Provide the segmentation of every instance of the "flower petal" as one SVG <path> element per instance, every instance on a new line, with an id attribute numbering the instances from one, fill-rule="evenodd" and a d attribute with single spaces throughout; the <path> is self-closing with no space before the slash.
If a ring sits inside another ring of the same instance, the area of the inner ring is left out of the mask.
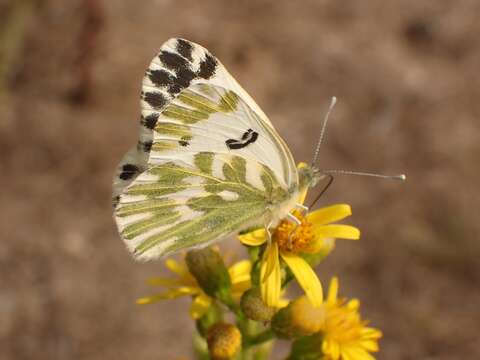
<path id="1" fill-rule="evenodd" d="M 351 207 L 347 204 L 337 204 L 327 207 L 321 208 L 312 212 L 307 215 L 307 219 L 311 222 L 315 224 L 322 225 L 334 222 L 345 218 L 352 214 Z"/>
<path id="2" fill-rule="evenodd" d="M 251 266 L 251 262 L 248 260 L 245 260 L 238 262 L 232 266 L 228 269 L 231 281 L 232 287 L 232 296 L 241 296 L 244 291 L 248 290 L 251 286 L 250 276 Z"/>
<path id="3" fill-rule="evenodd" d="M 248 260 L 244 260 L 238 262 L 231 266 L 228 270 L 231 280 L 232 284 L 236 282 L 237 278 L 238 278 L 242 279 L 238 281 L 240 281 L 244 280 L 246 276 L 250 277 L 251 266 L 251 262 Z"/>
<path id="4" fill-rule="evenodd" d="M 313 230 L 314 230 L 316 236 L 326 238 L 338 238 L 354 240 L 358 240 L 360 237 L 360 230 L 353 226 L 348 225 L 334 224 L 329 225 L 314 226 Z"/>
<path id="5" fill-rule="evenodd" d="M 170 287 L 179 285 L 179 284 L 178 280 L 169 278 L 157 277 L 156 278 L 152 278 L 147 280 L 147 284 L 155 286 L 159 286 Z"/>
<path id="6" fill-rule="evenodd" d="M 174 299 L 181 296 L 188 295 L 181 291 L 175 290 L 171 290 L 164 293 L 140 298 L 136 300 L 136 303 L 141 305 L 154 303 L 163 300 Z"/>
<path id="7" fill-rule="evenodd" d="M 266 265 L 265 273 L 261 276 L 261 282 L 264 282 L 266 278 L 270 276 L 274 269 L 274 267 L 279 267 L 278 248 L 278 244 L 275 242 L 271 242 L 267 247 L 264 253 L 263 258 L 263 264 L 267 264 Z"/>
<path id="8" fill-rule="evenodd" d="M 312 254 L 317 254 L 321 252 L 322 253 L 322 257 L 325 257 L 330 254 L 330 252 L 334 249 L 335 245 L 335 239 L 333 238 L 325 238 L 317 236 L 311 241 L 311 243 L 303 250 L 307 253 Z"/>
<path id="9" fill-rule="evenodd" d="M 186 267 L 183 266 L 173 259 L 170 258 L 165 261 L 165 266 L 171 271 L 181 276 L 183 276 L 187 271 Z"/>
<path id="10" fill-rule="evenodd" d="M 204 315 L 209 308 L 212 302 L 211 298 L 204 294 L 200 294 L 194 298 L 190 307 L 190 314 L 193 319 L 198 319 Z"/>
<path id="11" fill-rule="evenodd" d="M 330 281 L 328 292 L 327 300 L 327 304 L 330 305 L 334 305 L 337 301 L 338 291 L 339 287 L 338 278 L 336 277 L 332 277 L 332 279 Z"/>
<path id="12" fill-rule="evenodd" d="M 307 262 L 302 258 L 298 255 L 284 252 L 281 253 L 283 259 L 287 264 L 293 273 L 298 282 L 305 292 L 310 301 L 314 307 L 318 307 L 322 305 L 323 299 L 323 293 L 321 284 L 317 276 L 313 270 Z"/>
<path id="13" fill-rule="evenodd" d="M 360 301 L 358 299 L 354 298 L 350 300 L 349 300 L 346 305 L 348 309 L 350 309 L 357 312 L 360 307 Z"/>
<path id="14" fill-rule="evenodd" d="M 238 236 L 239 240 L 245 245 L 254 246 L 258 246 L 263 244 L 266 240 L 266 232 L 264 228 L 262 228 L 247 233 L 242 235 Z"/>
<path id="15" fill-rule="evenodd" d="M 251 288 L 251 282 L 249 278 L 247 281 L 243 281 L 235 283 L 232 283 L 232 289 L 231 287 L 232 295 L 234 298 L 241 297 L 242 294 L 246 291 Z"/>
<path id="16" fill-rule="evenodd" d="M 260 286 L 263 301 L 265 302 L 267 306 L 274 307 L 279 307 L 280 303 L 281 285 L 281 272 L 280 265 L 278 257 L 278 247 L 277 249 L 277 256 L 272 258 L 264 257 L 264 260 L 262 262 L 260 275 L 262 280 Z M 270 274 L 266 276 L 269 265 L 271 269 Z M 270 259 L 271 264 L 267 264 L 267 259 Z"/>

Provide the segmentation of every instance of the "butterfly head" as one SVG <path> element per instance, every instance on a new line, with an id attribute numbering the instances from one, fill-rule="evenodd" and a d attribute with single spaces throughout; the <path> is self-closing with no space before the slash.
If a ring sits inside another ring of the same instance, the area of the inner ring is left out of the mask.
<path id="1" fill-rule="evenodd" d="M 319 169 L 314 166 L 309 165 L 305 163 L 300 163 L 298 168 L 299 178 L 300 189 L 312 188 L 316 186 L 316 185 L 330 175 L 325 174 Z"/>

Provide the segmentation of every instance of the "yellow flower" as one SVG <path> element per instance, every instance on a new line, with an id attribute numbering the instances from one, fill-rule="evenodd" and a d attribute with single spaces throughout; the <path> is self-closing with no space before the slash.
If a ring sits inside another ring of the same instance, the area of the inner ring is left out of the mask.
<path id="1" fill-rule="evenodd" d="M 374 358 L 369 352 L 378 352 L 378 340 L 383 336 L 380 330 L 366 326 L 367 322 L 361 319 L 359 312 L 360 303 L 357 299 L 353 299 L 347 302 L 346 299 L 337 299 L 338 287 L 338 280 L 335 276 L 330 283 L 328 297 L 323 305 L 325 309 L 325 320 L 320 331 L 323 337 L 322 344 L 322 351 L 326 360 L 373 360 Z"/>
<path id="2" fill-rule="evenodd" d="M 176 275 L 174 278 L 166 277 L 159 277 L 148 280 L 149 285 L 155 285 L 164 287 L 166 291 L 156 295 L 141 298 L 137 299 L 137 304 L 148 304 L 167 299 L 172 299 L 183 296 L 192 296 L 193 300 L 190 309 L 191 318 L 197 319 L 201 317 L 209 308 L 213 300 L 201 289 L 196 280 L 190 273 L 185 263 L 180 263 L 172 259 L 167 259 L 165 265 L 170 271 Z M 251 287 L 250 278 L 251 263 L 247 259 L 233 264 L 228 270 L 231 279 L 232 289 L 232 295 L 235 299 L 239 299 L 244 292 Z"/>
<path id="3" fill-rule="evenodd" d="M 281 276 L 280 257 L 286 263 L 305 292 L 312 304 L 316 307 L 321 306 L 323 299 L 322 286 L 314 271 L 301 254 L 316 254 L 322 252 L 327 254 L 333 249 L 335 238 L 339 238 L 357 240 L 360 236 L 360 231 L 353 226 L 331 223 L 352 215 L 350 205 L 342 204 L 337 204 L 314 211 L 305 215 L 300 210 L 293 210 L 292 214 L 302 223 L 297 225 L 288 220 L 284 220 L 272 231 L 272 241 L 268 244 L 263 256 L 261 268 L 261 282 L 260 286 L 263 300 L 271 307 L 278 307 L 280 298 L 281 284 Z M 264 244 L 267 240 L 266 229 L 259 229 L 239 236 L 240 241 L 245 245 L 256 246 Z M 301 204 L 306 197 L 306 192 L 300 198 Z"/>

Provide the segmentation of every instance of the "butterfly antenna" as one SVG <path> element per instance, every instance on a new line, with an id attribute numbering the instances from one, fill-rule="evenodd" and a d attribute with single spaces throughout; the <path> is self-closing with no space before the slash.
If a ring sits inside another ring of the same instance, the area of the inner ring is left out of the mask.
<path id="1" fill-rule="evenodd" d="M 373 173 L 342 170 L 322 170 L 321 173 L 327 175 L 352 175 L 363 176 L 387 179 L 404 181 L 406 180 L 406 176 L 405 174 L 393 175 L 386 175 Z"/>
<path id="2" fill-rule="evenodd" d="M 324 118 L 322 126 L 321 131 L 314 154 L 314 156 L 311 165 L 313 167 L 317 161 L 321 145 L 322 144 L 326 129 L 327 124 L 330 114 L 332 111 L 336 103 L 337 99 L 334 95 L 331 100 L 329 108 Z"/>
<path id="3" fill-rule="evenodd" d="M 326 177 L 328 177 L 328 180 L 325 186 L 324 187 L 316 197 L 313 202 L 309 205 L 309 207 L 311 210 L 316 203 L 327 190 L 330 187 L 334 180 L 334 176 L 331 174 L 326 174 Z"/>

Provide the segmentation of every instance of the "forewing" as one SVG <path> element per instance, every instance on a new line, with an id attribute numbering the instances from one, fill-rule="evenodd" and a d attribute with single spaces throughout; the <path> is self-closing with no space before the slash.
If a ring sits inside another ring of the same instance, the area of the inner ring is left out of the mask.
<path id="1" fill-rule="evenodd" d="M 288 198 L 289 194 L 284 190 L 271 170 L 263 164 L 238 156 L 226 154 L 215 154 L 211 152 L 200 152 L 193 157 L 193 166 L 188 159 L 189 155 L 184 154 L 184 161 L 180 155 L 174 160 L 150 168 L 138 176 L 124 191 L 115 210 L 115 215 L 122 237 L 135 257 L 144 260 L 170 254 L 188 248 L 204 246 L 252 224 L 261 224 L 272 202 L 280 202 Z M 257 182 L 250 182 L 251 178 L 258 178 Z"/>
<path id="2" fill-rule="evenodd" d="M 192 155 L 205 150 L 220 154 L 233 154 L 259 162 L 269 168 L 278 176 L 279 180 L 286 189 L 297 183 L 297 173 L 290 154 L 280 137 L 273 128 L 263 121 L 238 94 L 231 90 L 209 84 L 196 84 L 182 91 L 159 115 L 153 134 L 153 143 L 148 161 L 150 166 L 161 164 L 179 155 L 190 154 Z"/>
<path id="3" fill-rule="evenodd" d="M 288 148 L 261 109 L 215 57 L 199 45 L 183 39 L 170 39 L 161 48 L 159 53 L 151 62 L 143 80 L 142 95 L 142 116 L 140 138 L 140 147 L 148 151 L 152 148 L 152 142 L 156 142 L 154 150 L 171 150 L 167 153 L 184 150 L 179 147 L 187 144 L 193 128 L 206 139 L 206 131 L 210 140 L 201 148 L 201 141 L 196 141 L 195 149 L 203 151 L 217 151 L 249 156 L 270 167 L 288 187 L 297 185 L 298 178 L 294 160 Z M 258 145 L 245 150 L 242 146 L 254 136 L 259 136 L 258 143 L 263 145 L 261 150 Z M 163 138 L 172 134 L 177 135 L 177 144 L 160 142 Z M 157 154 L 149 158 L 150 165 L 159 164 L 160 158 Z M 230 115 L 222 120 L 219 115 Z M 227 145 L 227 140 L 233 140 Z M 247 135 L 249 129 L 253 130 Z"/>

